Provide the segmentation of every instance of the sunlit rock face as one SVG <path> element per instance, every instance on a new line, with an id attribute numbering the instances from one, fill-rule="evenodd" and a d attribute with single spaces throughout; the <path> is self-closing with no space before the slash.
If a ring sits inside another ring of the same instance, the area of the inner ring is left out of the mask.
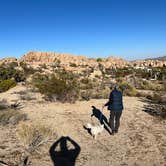
<path id="1" fill-rule="evenodd" d="M 120 58 L 111 57 L 104 59 L 106 58 L 101 59 L 101 62 L 99 62 L 95 59 L 91 58 L 88 58 L 84 56 L 76 56 L 69 54 L 54 53 L 42 52 L 29 52 L 20 59 L 20 61 L 23 61 L 27 63 L 35 65 L 42 64 L 50 64 L 54 63 L 58 60 L 59 60 L 61 65 L 66 66 L 71 66 L 71 64 L 75 64 L 77 66 L 86 66 L 97 67 L 99 63 L 106 67 L 123 67 L 128 63 L 127 61 Z"/>
<path id="2" fill-rule="evenodd" d="M 13 57 L 10 57 L 6 58 L 0 59 L 0 64 L 6 64 L 14 62 L 17 62 L 17 59 Z"/>

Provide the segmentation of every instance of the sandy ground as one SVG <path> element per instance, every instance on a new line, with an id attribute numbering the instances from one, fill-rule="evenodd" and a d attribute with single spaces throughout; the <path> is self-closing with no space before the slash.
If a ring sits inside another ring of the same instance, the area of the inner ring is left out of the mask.
<path id="1" fill-rule="evenodd" d="M 142 111 L 147 104 L 139 98 L 135 97 L 124 97 L 124 108 L 121 120 L 121 125 L 119 131 L 119 133 L 113 136 L 106 130 L 104 130 L 95 141 L 83 126 L 89 122 L 95 124 L 99 124 L 99 121 L 94 117 L 89 117 L 92 113 L 92 105 L 101 110 L 102 105 L 107 101 L 102 99 L 86 101 L 79 101 L 74 104 L 50 103 L 42 101 L 42 99 L 38 97 L 38 94 L 32 94 L 37 96 L 36 100 L 30 101 L 22 102 L 23 106 L 20 111 L 28 115 L 28 122 L 40 123 L 51 126 L 56 132 L 58 136 L 58 139 L 64 136 L 68 136 L 78 144 L 80 148 L 79 155 L 76 157 L 75 166 L 116 166 L 123 165 L 140 166 L 144 165 L 149 166 L 166 166 L 166 122 L 159 120 L 145 112 Z M 15 128 L 0 126 L 0 161 L 3 156 L 9 154 L 10 150 L 19 149 L 19 142 L 15 136 Z M 30 158 L 32 166 L 50 166 L 54 165 L 49 153 L 52 144 L 58 140 L 55 141 L 48 145 L 48 151 L 37 159 L 34 155 Z M 25 90 L 24 86 L 18 86 L 5 93 L 1 93 L 0 99 L 7 99 L 10 104 L 17 99 L 21 101 L 15 92 Z M 106 108 L 103 111 L 104 116 L 108 119 L 109 117 L 109 113 Z"/>

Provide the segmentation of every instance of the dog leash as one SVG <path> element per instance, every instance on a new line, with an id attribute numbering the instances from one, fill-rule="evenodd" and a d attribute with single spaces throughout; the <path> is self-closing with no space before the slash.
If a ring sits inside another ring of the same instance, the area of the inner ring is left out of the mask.
<path id="1" fill-rule="evenodd" d="M 103 111 L 103 107 L 101 110 L 99 121 L 100 119 L 100 124 L 102 119 L 103 113 L 102 114 Z"/>

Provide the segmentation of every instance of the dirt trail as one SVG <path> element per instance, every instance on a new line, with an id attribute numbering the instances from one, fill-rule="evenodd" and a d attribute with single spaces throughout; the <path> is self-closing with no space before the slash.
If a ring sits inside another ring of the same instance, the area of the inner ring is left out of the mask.
<path id="1" fill-rule="evenodd" d="M 80 146 L 81 150 L 79 155 L 76 160 L 75 165 L 78 166 L 102 166 L 137 165 L 141 165 L 151 166 L 156 165 L 165 166 L 166 160 L 166 124 L 164 121 L 160 121 L 143 111 L 143 107 L 147 104 L 136 97 L 124 97 L 124 105 L 125 109 L 123 111 L 119 133 L 113 136 L 111 135 L 105 130 L 98 136 L 97 140 L 93 140 L 93 139 L 83 127 L 88 122 L 98 124 L 98 120 L 94 117 L 91 119 L 92 110 L 91 106 L 94 105 L 96 108 L 101 109 L 101 107 L 107 100 L 100 100 L 80 101 L 73 104 L 50 103 L 46 102 L 40 103 L 36 101 L 29 101 L 24 104 L 24 108 L 21 109 L 21 111 L 28 114 L 29 121 L 37 123 L 41 123 L 51 125 L 57 133 L 59 138 L 62 136 L 68 136 L 76 142 Z M 53 165 L 53 164 L 48 152 L 47 155 L 40 156 L 39 160 L 32 158 L 32 165 L 37 166 L 49 166 Z M 109 113 L 105 107 L 103 113 L 108 119 Z"/>

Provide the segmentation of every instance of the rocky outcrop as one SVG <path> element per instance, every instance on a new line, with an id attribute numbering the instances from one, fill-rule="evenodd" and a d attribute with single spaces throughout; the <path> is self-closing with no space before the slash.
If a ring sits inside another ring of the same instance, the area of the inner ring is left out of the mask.
<path id="1" fill-rule="evenodd" d="M 6 58 L 0 59 L 0 64 L 6 64 L 14 62 L 17 62 L 17 59 L 13 57 L 10 57 Z"/>
<path id="2" fill-rule="evenodd" d="M 55 53 L 41 52 L 30 52 L 28 53 L 22 57 L 20 61 L 23 61 L 30 64 L 52 64 L 56 62 L 58 59 L 62 65 L 64 65 L 73 64 L 71 63 L 78 65 L 85 65 L 89 62 L 88 59 L 88 58 L 81 56 L 75 56 L 68 54 Z"/>
<path id="3" fill-rule="evenodd" d="M 134 61 L 130 63 L 134 66 L 145 67 L 161 67 L 166 66 L 166 61 L 152 60 L 142 60 L 138 61 Z"/>
<path id="4" fill-rule="evenodd" d="M 108 65 L 108 67 L 110 66 L 117 67 L 121 67 L 119 68 L 126 66 L 128 63 L 129 65 L 129 62 L 121 58 L 110 57 L 108 58 L 107 58 L 105 63 L 107 67 Z"/>
<path id="5" fill-rule="evenodd" d="M 72 66 L 73 64 L 76 66 L 87 66 L 94 67 L 94 68 L 98 66 L 99 62 L 97 62 L 97 60 L 92 58 L 88 58 L 83 56 L 76 56 L 68 54 L 53 53 L 43 52 L 30 52 L 28 53 L 22 57 L 20 61 L 24 61 L 25 62 L 33 65 L 46 64 L 52 64 L 56 62 L 58 59 L 60 62 L 61 66 L 67 66 L 65 67 Z M 106 59 L 102 59 L 100 63 L 104 66 L 107 67 L 124 67 L 127 63 L 128 62 L 124 60 L 119 58 L 110 57 Z"/>
<path id="6" fill-rule="evenodd" d="M 164 56 L 163 56 L 155 58 L 150 58 L 146 60 L 153 60 L 166 61 L 166 55 Z"/>
<path id="7" fill-rule="evenodd" d="M 57 62 L 61 64 L 59 65 L 67 70 L 76 70 L 82 67 L 86 67 L 87 66 L 97 69 L 99 68 L 99 64 L 101 64 L 106 68 L 121 68 L 129 65 L 131 66 L 150 67 L 148 66 L 157 67 L 161 67 L 166 66 L 166 61 L 162 61 L 155 59 L 137 60 L 138 61 L 129 62 L 121 58 L 114 57 L 102 58 L 94 59 L 96 58 L 88 58 L 84 56 L 76 56 L 69 54 L 57 53 L 43 52 L 39 52 L 31 51 L 23 56 L 18 62 L 16 58 L 4 58 L 0 60 L 0 64 L 4 63 L 19 62 L 26 62 L 26 63 L 35 67 L 42 64 L 51 65 L 57 63 Z"/>

